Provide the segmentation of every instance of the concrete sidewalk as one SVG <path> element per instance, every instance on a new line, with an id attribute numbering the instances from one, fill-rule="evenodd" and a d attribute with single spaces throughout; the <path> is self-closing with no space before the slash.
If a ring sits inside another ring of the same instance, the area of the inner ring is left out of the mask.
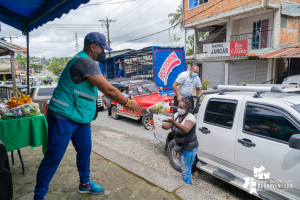
<path id="1" fill-rule="evenodd" d="M 101 199 L 156 199 L 161 199 L 170 200 L 181 199 L 174 193 L 169 193 L 134 174 L 117 165 L 93 152 L 91 156 L 91 180 L 101 185 L 106 189 L 106 193 L 101 195 L 79 194 L 77 191 L 79 178 L 76 166 L 76 153 L 71 143 L 58 169 L 51 182 L 49 191 L 45 198 L 51 200 L 71 200 L 80 199 L 84 200 Z M 25 166 L 25 175 L 23 175 L 20 161 L 16 151 L 14 152 L 15 164 L 11 166 L 11 158 L 9 152 L 9 156 L 14 186 L 14 199 L 23 200 L 33 200 L 33 192 L 35 185 L 35 181 L 38 168 L 43 156 L 41 147 L 35 148 L 32 150 L 28 147 L 20 149 L 21 151 Z"/>

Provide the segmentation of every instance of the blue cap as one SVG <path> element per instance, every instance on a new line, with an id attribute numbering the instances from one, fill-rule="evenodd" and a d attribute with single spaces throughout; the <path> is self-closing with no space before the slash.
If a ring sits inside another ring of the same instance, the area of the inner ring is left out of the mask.
<path id="1" fill-rule="evenodd" d="M 99 45 L 105 49 L 109 51 L 110 51 L 114 50 L 108 46 L 107 47 L 106 37 L 103 35 L 97 32 L 90 32 L 92 33 L 87 34 L 84 40 L 84 42 L 86 42 L 91 44 L 95 44 Z"/>

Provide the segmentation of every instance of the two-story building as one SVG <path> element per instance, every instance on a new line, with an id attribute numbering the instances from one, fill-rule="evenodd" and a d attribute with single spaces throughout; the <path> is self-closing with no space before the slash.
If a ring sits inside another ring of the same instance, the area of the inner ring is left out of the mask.
<path id="1" fill-rule="evenodd" d="M 209 87 L 219 84 L 237 84 L 241 82 L 258 83 L 275 83 L 278 76 L 281 76 L 277 72 L 280 67 L 286 65 L 281 60 L 279 63 L 278 58 L 262 58 L 258 56 L 250 56 L 280 48 L 283 44 L 299 42 L 299 32 L 300 0 L 283 1 L 279 0 L 184 0 L 184 28 L 190 30 L 194 30 L 195 40 L 194 58 L 195 62 L 200 68 L 200 77 L 205 78 L 207 75 L 210 80 Z M 201 41 L 197 36 L 199 32 L 208 32 L 209 36 L 205 40 Z"/>

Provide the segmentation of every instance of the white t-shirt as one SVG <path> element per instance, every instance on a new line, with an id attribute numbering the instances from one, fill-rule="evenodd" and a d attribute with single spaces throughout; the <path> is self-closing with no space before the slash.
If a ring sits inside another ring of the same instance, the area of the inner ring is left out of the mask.
<path id="1" fill-rule="evenodd" d="M 131 97 L 130 96 L 128 93 L 122 92 L 122 95 L 126 97 L 127 98 Z"/>
<path id="2" fill-rule="evenodd" d="M 184 120 L 180 123 L 184 125 L 186 121 L 186 120 L 190 120 L 191 121 L 195 124 L 197 120 L 196 119 L 196 118 L 193 114 L 189 113 L 184 119 Z M 174 116 L 174 120 L 177 118 L 178 114 L 179 113 L 175 113 Z M 175 121 L 178 122 L 179 122 L 179 118 Z"/>
<path id="3" fill-rule="evenodd" d="M 191 77 L 189 73 L 191 73 L 188 71 L 187 71 L 180 73 L 175 81 L 180 84 L 177 86 L 178 90 L 180 96 L 184 98 L 189 96 L 192 95 L 193 89 L 194 87 L 198 88 L 202 86 L 201 83 L 200 79 L 198 76 L 194 78 Z"/>

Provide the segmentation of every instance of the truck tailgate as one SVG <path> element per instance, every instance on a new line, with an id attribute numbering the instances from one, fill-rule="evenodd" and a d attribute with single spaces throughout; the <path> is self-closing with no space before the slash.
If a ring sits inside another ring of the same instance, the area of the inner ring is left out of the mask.
<path id="1" fill-rule="evenodd" d="M 153 132 L 156 138 L 161 141 L 161 142 L 166 143 L 166 139 L 167 135 L 171 132 L 171 129 L 165 130 L 160 126 L 162 122 L 162 120 L 167 119 L 173 116 L 169 116 L 163 115 L 153 114 L 153 121 L 154 125 Z"/>

